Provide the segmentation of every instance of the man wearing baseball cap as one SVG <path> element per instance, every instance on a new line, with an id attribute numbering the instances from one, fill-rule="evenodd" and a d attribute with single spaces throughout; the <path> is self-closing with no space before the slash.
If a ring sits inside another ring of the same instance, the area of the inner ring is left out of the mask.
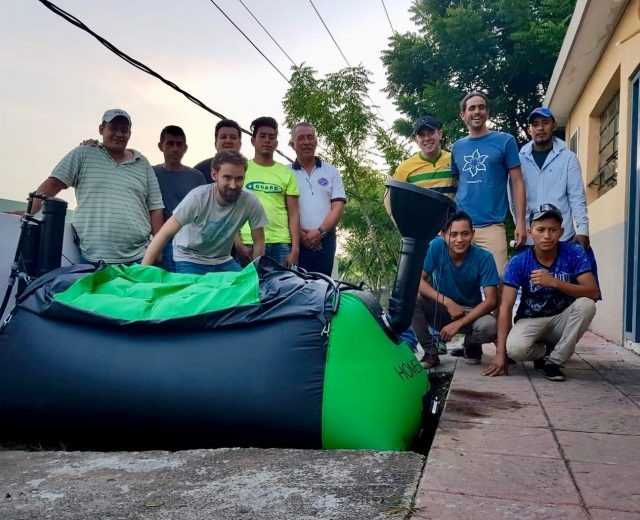
<path id="1" fill-rule="evenodd" d="M 589 223 L 585 192 L 580 166 L 576 154 L 567 148 L 565 142 L 552 135 L 556 127 L 555 119 L 550 109 L 546 107 L 539 107 L 532 110 L 528 117 L 528 132 L 531 139 L 519 152 L 525 187 L 528 214 L 543 203 L 552 203 L 562 212 L 564 233 L 561 237 L 561 241 L 574 240 L 589 249 Z"/>
<path id="2" fill-rule="evenodd" d="M 85 260 L 92 262 L 119 263 L 129 263 L 141 260 L 151 236 L 159 230 L 163 222 L 163 204 L 160 189 L 153 169 L 145 157 L 135 150 L 126 149 L 131 133 L 131 116 L 125 111 L 118 108 L 105 111 L 98 129 L 103 141 L 97 146 L 79 146 L 69 152 L 58 164 L 37 190 L 41 194 L 52 196 L 69 187 L 74 187 L 77 201 L 73 224 L 78 236 L 81 253 Z"/>
<path id="3" fill-rule="evenodd" d="M 457 180 L 451 170 L 451 154 L 441 148 L 441 141 L 443 134 L 441 121 L 433 115 L 426 115 L 417 119 L 414 124 L 413 136 L 420 151 L 400 164 L 393 175 L 393 179 L 416 185 L 423 188 L 432 189 L 453 198 L 456 192 Z"/>
<path id="4" fill-rule="evenodd" d="M 507 356 L 515 361 L 533 361 L 536 369 L 541 370 L 546 378 L 552 381 L 563 381 L 565 377 L 560 367 L 573 355 L 577 343 L 589 326 L 596 312 L 595 300 L 600 296 L 589 260 L 583 247 L 575 242 L 560 242 L 563 232 L 563 217 L 559 208 L 546 202 L 528 214 L 529 234 L 533 241 L 533 245 L 510 259 L 505 268 L 498 323 L 496 356 L 492 364 L 483 374 L 491 376 L 507 375 Z M 522 292 L 515 318 L 515 325 L 511 325 L 513 308 L 519 288 Z"/>

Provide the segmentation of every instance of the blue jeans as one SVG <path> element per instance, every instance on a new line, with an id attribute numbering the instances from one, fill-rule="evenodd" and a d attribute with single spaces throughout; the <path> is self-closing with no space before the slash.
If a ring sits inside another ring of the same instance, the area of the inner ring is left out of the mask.
<path id="1" fill-rule="evenodd" d="M 241 267 L 235 259 L 231 259 L 223 263 L 214 265 L 199 264 L 187 261 L 175 261 L 174 264 L 176 273 L 198 274 L 204 274 L 216 272 L 242 271 Z"/>
<path id="2" fill-rule="evenodd" d="M 173 259 L 173 250 L 172 241 L 169 241 L 164 247 L 162 252 L 163 256 L 162 263 L 162 267 L 167 271 L 172 272 L 176 272 L 175 263 Z"/>
<path id="3" fill-rule="evenodd" d="M 298 265 L 308 271 L 322 273 L 328 276 L 331 276 L 333 268 L 336 246 L 336 237 L 335 233 L 329 233 L 321 240 L 321 249 L 317 251 L 309 249 L 301 245 Z"/>
<path id="4" fill-rule="evenodd" d="M 291 251 L 291 245 L 287 243 L 273 243 L 265 245 L 265 255 L 270 257 L 278 262 L 279 264 L 284 265 L 286 264 L 286 260 L 289 255 Z"/>

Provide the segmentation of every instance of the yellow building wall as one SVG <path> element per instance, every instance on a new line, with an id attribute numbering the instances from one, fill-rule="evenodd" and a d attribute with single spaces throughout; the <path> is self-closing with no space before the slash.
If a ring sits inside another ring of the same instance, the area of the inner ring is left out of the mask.
<path id="1" fill-rule="evenodd" d="M 626 206 L 626 186 L 629 173 L 630 107 L 631 99 L 630 82 L 637 72 L 640 64 L 640 34 L 627 38 L 640 30 L 640 0 L 633 0 L 628 6 L 592 75 L 570 115 L 566 130 L 567 142 L 577 129 L 579 134 L 577 155 L 580 161 L 586 186 L 597 173 L 599 138 L 599 116 L 604 104 L 618 88 L 620 92 L 618 173 L 617 185 L 599 197 L 593 189 L 587 189 L 591 241 L 598 261 L 600 281 L 604 300 L 598 304 L 598 310 L 592 325 L 593 331 L 618 343 L 622 342 L 623 328 L 624 267 Z"/>

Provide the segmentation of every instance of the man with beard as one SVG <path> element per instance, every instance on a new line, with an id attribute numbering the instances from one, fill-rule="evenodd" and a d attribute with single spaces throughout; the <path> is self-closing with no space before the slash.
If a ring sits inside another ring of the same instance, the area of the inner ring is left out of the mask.
<path id="1" fill-rule="evenodd" d="M 214 144 L 216 152 L 227 151 L 234 151 L 239 152 L 241 147 L 241 137 L 242 133 L 239 125 L 236 121 L 228 119 L 222 119 L 216 125 L 214 131 Z M 212 183 L 211 170 L 211 165 L 214 157 L 210 157 L 201 161 L 193 168 L 201 172 L 208 183 Z"/>
<path id="2" fill-rule="evenodd" d="M 267 223 L 265 212 L 256 196 L 242 189 L 247 168 L 247 160 L 236 151 L 224 151 L 218 153 L 212 160 L 212 173 L 215 183 L 197 187 L 190 192 L 175 209 L 173 214 L 160 230 L 149 246 L 142 261 L 142 265 L 152 265 L 168 241 L 174 237 L 174 260 L 177 273 L 205 274 L 210 272 L 239 271 L 242 267 L 230 256 L 234 238 L 242 226 L 248 222 L 254 246 L 253 251 L 254 258 L 264 254 L 264 228 Z"/>
<path id="3" fill-rule="evenodd" d="M 527 212 L 529 213 L 545 203 L 551 203 L 559 209 L 563 218 L 563 232 L 560 241 L 574 240 L 582 245 L 585 249 L 589 249 L 589 223 L 585 193 L 580 166 L 576 154 L 567 148 L 565 142 L 553 136 L 556 125 L 555 119 L 549 108 L 539 107 L 531 112 L 528 118 L 528 132 L 532 140 L 523 146 L 520 152 L 527 202 Z"/>
<path id="4" fill-rule="evenodd" d="M 506 133 L 492 130 L 488 127 L 489 109 L 488 98 L 483 92 L 470 92 L 460 101 L 460 116 L 468 130 L 468 135 L 455 142 L 452 147 L 452 169 L 458 177 L 458 187 L 456 199 L 457 208 L 471 215 L 475 231 L 474 243 L 488 249 L 493 255 L 500 275 L 502 275 L 507 260 L 508 252 L 505 224 L 508 208 L 508 185 L 510 185 L 513 200 L 515 204 L 515 240 L 517 248 L 526 242 L 525 204 L 525 192 L 517 146 L 514 137 Z"/>
<path id="5" fill-rule="evenodd" d="M 151 235 L 159 230 L 163 222 L 163 201 L 154 170 L 145 157 L 135 150 L 126 149 L 131 135 L 131 118 L 125 110 L 111 109 L 104 112 L 99 129 L 103 141 L 93 146 L 78 146 L 66 155 L 54 169 L 49 177 L 38 187 L 37 192 L 52 197 L 68 187 L 74 187 L 77 204 L 72 224 L 78 236 L 81 254 L 85 261 L 112 264 L 137 262 L 142 258 Z M 41 201 L 35 200 L 33 208 L 34 214 L 40 209 Z"/>

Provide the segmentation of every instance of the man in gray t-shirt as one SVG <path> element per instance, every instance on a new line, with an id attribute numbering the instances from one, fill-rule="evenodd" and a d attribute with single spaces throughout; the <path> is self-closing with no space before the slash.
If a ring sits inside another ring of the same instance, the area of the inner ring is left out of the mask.
<path id="1" fill-rule="evenodd" d="M 206 184 L 205 179 L 200 171 L 188 167 L 182 164 L 182 159 L 187 150 L 186 135 L 181 127 L 173 125 L 168 125 L 161 132 L 158 147 L 162 152 L 164 157 L 164 163 L 153 167 L 161 190 L 164 207 L 164 220 L 168 220 L 177 206 L 190 191 L 198 186 Z M 175 271 L 175 266 L 173 262 L 173 253 L 172 242 L 168 241 L 163 250 L 162 266 L 169 271 Z M 212 177 L 210 171 L 208 176 Z"/>
<path id="2" fill-rule="evenodd" d="M 264 227 L 267 223 L 266 213 L 255 195 L 242 189 L 248 161 L 236 151 L 225 151 L 217 154 L 212 161 L 212 169 L 215 180 L 214 184 L 200 186 L 190 191 L 174 210 L 173 214 L 156 235 L 146 251 L 142 265 L 152 265 L 167 242 L 175 236 L 173 256 L 176 272 L 200 274 L 223 271 L 240 271 L 240 266 L 230 255 L 234 237 L 245 222 L 249 223 L 254 244 L 253 253 L 254 258 L 264 254 Z"/>

